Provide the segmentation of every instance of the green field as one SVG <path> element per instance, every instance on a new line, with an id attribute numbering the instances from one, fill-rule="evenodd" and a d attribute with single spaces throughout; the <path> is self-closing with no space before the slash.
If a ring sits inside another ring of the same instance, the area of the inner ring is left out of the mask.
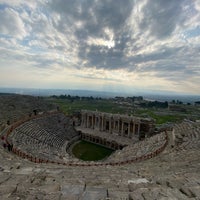
<path id="1" fill-rule="evenodd" d="M 178 114 L 177 113 L 172 115 L 173 114 L 167 114 L 167 110 L 166 111 L 164 110 L 162 111 L 164 114 L 161 115 L 157 114 L 156 113 L 157 110 L 149 109 L 140 109 L 139 111 L 139 108 L 136 112 L 136 115 L 140 116 L 144 116 L 145 115 L 152 118 L 156 120 L 156 124 L 163 124 L 169 122 L 176 122 L 180 121 L 184 119 L 184 115 L 182 113 Z M 165 111 L 166 113 L 164 113 Z"/>
<path id="2" fill-rule="evenodd" d="M 62 111 L 67 114 L 73 114 L 73 112 L 82 110 L 86 109 L 87 110 L 95 111 L 97 110 L 101 112 L 116 113 L 120 113 L 120 114 L 124 113 L 124 108 L 119 107 L 119 106 L 112 102 L 113 101 L 103 99 L 101 100 L 76 100 L 72 101 L 65 99 L 49 99 L 50 102 L 55 103 L 59 106 Z"/>
<path id="3" fill-rule="evenodd" d="M 87 161 L 95 161 L 100 160 L 110 155 L 113 151 L 113 150 L 95 144 L 81 140 L 79 143 L 75 144 L 75 145 L 72 150 L 72 152 L 75 156 L 76 157 L 82 160 Z"/>
<path id="4" fill-rule="evenodd" d="M 181 121 L 185 118 L 190 115 L 195 119 L 198 117 L 194 116 L 194 112 L 199 112 L 194 110 L 196 108 L 192 108 L 188 107 L 187 109 L 187 113 L 181 112 L 169 112 L 168 108 L 164 109 L 150 108 L 135 107 L 132 105 L 121 105 L 116 103 L 112 100 L 108 99 L 86 99 L 78 100 L 76 99 L 72 101 L 67 99 L 62 99 L 48 98 L 48 102 L 49 101 L 58 105 L 59 105 L 60 108 L 65 114 L 72 115 L 74 112 L 82 110 L 87 110 L 104 112 L 116 114 L 123 114 L 136 116 L 141 117 L 150 117 L 155 119 L 157 125 L 163 124 L 169 122 L 177 122 Z"/>

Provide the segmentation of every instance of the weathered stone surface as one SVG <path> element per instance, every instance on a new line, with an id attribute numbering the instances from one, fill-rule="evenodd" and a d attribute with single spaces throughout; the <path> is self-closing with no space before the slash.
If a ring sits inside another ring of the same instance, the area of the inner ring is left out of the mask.
<path id="1" fill-rule="evenodd" d="M 17 185 L 0 185 L 0 195 L 7 194 L 11 194 L 16 192 L 17 190 Z"/>
<path id="2" fill-rule="evenodd" d="M 15 173 L 17 174 L 26 175 L 31 174 L 33 170 L 33 168 L 31 167 L 24 167 L 22 168 L 18 168 Z"/>
<path id="3" fill-rule="evenodd" d="M 194 187 L 189 187 L 189 191 L 191 192 L 191 196 L 196 198 L 199 199 L 200 199 L 200 186 L 199 185 Z"/>
<path id="4" fill-rule="evenodd" d="M 187 196 L 189 198 L 197 196 L 195 195 L 194 195 L 188 187 L 181 187 L 180 190 L 180 192 Z"/>
<path id="5" fill-rule="evenodd" d="M 108 195 L 109 193 L 108 197 L 104 198 L 105 200 L 109 199 L 107 200 L 123 200 L 121 199 L 128 200 L 129 198 L 129 192 L 121 191 L 108 191 Z"/>
<path id="6" fill-rule="evenodd" d="M 82 194 L 83 194 L 85 186 L 83 185 L 63 185 L 62 184 L 61 189 L 62 198 L 77 199 L 79 199 Z"/>
<path id="7" fill-rule="evenodd" d="M 83 193 L 81 197 L 82 200 L 95 200 L 102 199 L 106 199 L 107 195 L 107 190 L 105 188 L 97 187 L 86 187 L 86 189 Z"/>
<path id="8" fill-rule="evenodd" d="M 43 198 L 45 200 L 61 200 L 62 193 L 61 195 L 58 191 L 57 193 L 50 194 L 46 194 Z M 67 198 L 66 197 L 66 199 L 67 199 Z"/>
<path id="9" fill-rule="evenodd" d="M 147 188 L 140 188 L 136 189 L 133 193 L 132 191 L 129 195 L 129 198 L 132 200 L 140 200 L 141 198 L 141 200 L 145 199 L 143 195 L 143 193 L 148 192 L 149 192 L 149 189 Z"/>
<path id="10" fill-rule="evenodd" d="M 11 176 L 9 174 L 5 173 L 0 173 L 0 185 L 5 184 L 5 182 L 9 180 Z"/>
<path id="11" fill-rule="evenodd" d="M 47 194 L 54 193 L 60 191 L 60 185 L 58 183 L 54 183 L 54 184 L 43 185 L 38 188 L 39 190 L 46 193 Z"/>

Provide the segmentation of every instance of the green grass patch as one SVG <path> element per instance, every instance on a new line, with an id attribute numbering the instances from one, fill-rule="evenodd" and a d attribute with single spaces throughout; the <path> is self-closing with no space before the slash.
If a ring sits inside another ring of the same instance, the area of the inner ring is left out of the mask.
<path id="1" fill-rule="evenodd" d="M 77 100 L 77 99 L 72 101 L 67 99 L 59 99 L 49 98 L 48 100 L 52 103 L 56 103 L 65 114 L 69 114 L 70 115 L 74 113 L 75 111 L 86 110 L 97 111 L 116 114 L 131 114 L 135 115 L 139 117 L 151 117 L 155 119 L 156 120 L 156 124 L 162 124 L 168 122 L 176 122 L 180 121 L 185 118 L 185 114 L 184 113 L 180 113 L 168 114 L 168 110 L 166 108 L 166 113 L 160 115 L 155 113 L 161 110 L 163 113 L 164 111 L 163 109 L 147 108 L 142 108 L 136 109 L 132 107 L 129 106 L 129 109 L 127 106 L 123 105 L 124 106 L 115 103 L 111 100 L 107 99 L 101 99 L 85 100 L 87 99 Z"/>
<path id="2" fill-rule="evenodd" d="M 113 150 L 103 147 L 99 145 L 94 144 L 86 141 L 81 140 L 79 143 L 75 144 L 75 145 L 72 150 L 72 152 L 75 156 L 76 157 L 82 160 L 87 161 L 95 161 L 100 160 L 110 155 L 113 151 Z"/>
<path id="3" fill-rule="evenodd" d="M 158 116 L 158 115 L 153 118 L 156 119 L 156 123 L 159 124 L 161 124 L 169 122 L 177 122 L 182 120 L 185 118 L 182 116 L 176 115 L 172 115 Z"/>
<path id="4" fill-rule="evenodd" d="M 150 117 L 156 120 L 156 124 L 163 124 L 169 122 L 177 122 L 183 120 L 185 116 L 182 114 L 183 115 L 179 114 L 173 114 L 175 115 L 170 114 L 166 114 L 164 115 L 162 114 L 163 115 L 156 114 L 154 110 L 148 109 L 142 109 L 144 110 L 140 109 L 142 110 L 137 110 L 136 114 L 143 116 L 145 115 Z"/>
<path id="5" fill-rule="evenodd" d="M 97 110 L 101 112 L 115 113 L 119 113 L 120 114 L 124 113 L 124 108 L 122 108 L 117 105 L 111 101 L 102 99 L 103 100 L 76 100 L 72 101 L 65 99 L 49 99 L 50 102 L 55 103 L 59 106 L 62 111 L 67 114 L 74 114 L 72 113 L 78 110 L 88 110 L 95 111 Z"/>

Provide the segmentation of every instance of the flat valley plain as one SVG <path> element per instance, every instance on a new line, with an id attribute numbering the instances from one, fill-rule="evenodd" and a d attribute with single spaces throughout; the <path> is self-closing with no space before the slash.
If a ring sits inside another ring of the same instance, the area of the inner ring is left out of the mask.
<path id="1" fill-rule="evenodd" d="M 128 97 L 126 98 L 122 97 L 118 98 L 98 98 L 88 97 L 68 96 L 65 98 L 57 96 L 53 96 L 55 97 L 50 97 L 46 98 L 49 102 L 59 105 L 60 110 L 67 114 L 71 115 L 80 111 L 81 110 L 86 110 L 97 111 L 115 114 L 123 114 L 131 116 L 148 117 L 152 118 L 156 120 L 156 125 L 159 126 L 163 124 L 170 123 L 175 123 L 180 122 L 184 119 L 192 120 L 194 121 L 200 119 L 200 106 L 196 106 L 190 103 L 183 103 L 178 100 L 171 102 L 166 101 L 167 105 L 166 106 L 160 105 L 152 105 L 152 101 L 144 100 L 134 101 Z M 169 109 L 170 105 L 175 105 L 177 109 Z M 157 102 L 159 101 L 154 101 Z"/>

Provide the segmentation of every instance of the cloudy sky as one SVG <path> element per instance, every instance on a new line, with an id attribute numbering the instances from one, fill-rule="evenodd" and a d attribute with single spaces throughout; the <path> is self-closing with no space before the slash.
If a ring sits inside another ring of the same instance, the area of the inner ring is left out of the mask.
<path id="1" fill-rule="evenodd" d="M 73 89 L 82 89 L 119 92 L 150 91 L 168 91 L 191 94 L 200 94 L 200 0 L 194 0 L 0 0 L 0 87 L 48 88 Z"/>

